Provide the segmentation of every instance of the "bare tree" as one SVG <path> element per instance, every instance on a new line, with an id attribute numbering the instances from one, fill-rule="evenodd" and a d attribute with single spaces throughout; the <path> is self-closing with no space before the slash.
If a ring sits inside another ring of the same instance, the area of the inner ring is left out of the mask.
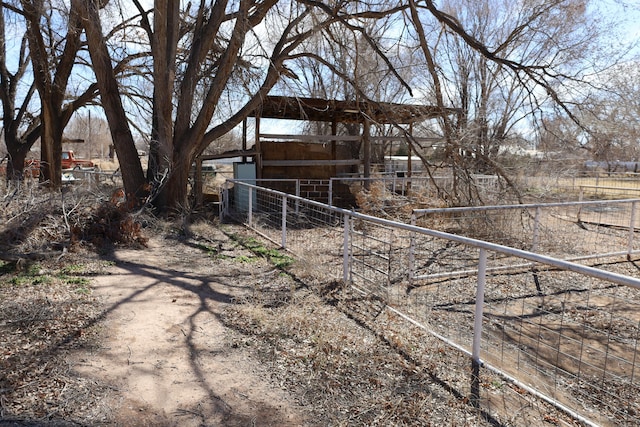
<path id="1" fill-rule="evenodd" d="M 409 92 L 404 84 L 408 79 L 409 70 L 402 68 L 403 51 L 396 40 L 385 36 L 393 27 L 397 20 L 397 13 L 380 13 L 375 20 L 365 21 L 359 26 L 343 25 L 340 21 L 308 40 L 304 46 L 304 52 L 296 56 L 296 61 L 288 68 L 296 70 L 294 80 L 284 80 L 276 89 L 283 93 L 292 92 L 305 96 L 354 101 L 389 102 L 403 102 Z M 325 134 L 335 131 L 339 134 L 360 135 L 362 131 L 359 123 L 346 123 L 332 130 L 332 124 L 324 123 L 307 124 L 309 131 Z M 383 144 L 373 146 L 372 158 L 381 160 L 388 147 Z M 381 135 L 393 132 L 393 126 L 377 125 L 374 129 Z M 353 155 L 358 156 L 361 148 L 357 144 L 353 146 Z M 317 58 L 331 58 L 321 62 Z"/>
<path id="2" fill-rule="evenodd" d="M 432 85 L 432 97 L 438 105 L 452 104 L 461 108 L 462 114 L 454 121 L 443 118 L 442 129 L 447 141 L 445 156 L 454 173 L 454 178 L 459 184 L 449 196 L 453 204 L 470 203 L 479 195 L 473 193 L 469 174 L 475 172 L 498 173 L 508 180 L 508 176 L 500 166 L 498 155 L 501 147 L 524 128 L 534 126 L 547 108 L 558 108 L 567 116 L 578 123 L 573 105 L 579 101 L 580 89 L 592 84 L 588 74 L 597 72 L 609 64 L 597 64 L 596 60 L 605 59 L 596 51 L 602 36 L 610 28 L 588 12 L 587 2 L 575 0 L 539 0 L 528 2 L 511 2 L 499 0 L 444 2 L 438 9 L 432 1 L 411 2 L 411 24 L 414 28 Z M 608 61 L 617 61 L 619 52 L 611 52 Z"/>
<path id="3" fill-rule="evenodd" d="M 21 37 L 18 32 L 21 17 L 20 8 L 0 2 L 0 100 L 2 104 L 2 117 L 3 133 L 8 155 L 7 180 L 21 180 L 22 176 L 26 155 L 39 136 L 38 127 L 39 122 L 35 114 L 29 108 L 36 87 L 31 82 L 26 83 L 27 90 L 22 92 L 18 89 L 25 84 L 25 75 L 30 64 L 28 55 L 26 33 Z M 11 71 L 9 65 L 9 55 L 15 59 L 15 69 Z M 19 41 L 16 46 L 7 46 L 7 40 Z M 9 31 L 13 32 L 13 37 L 7 37 Z M 11 30 L 7 29 L 7 21 L 8 19 Z M 9 54 L 9 48 L 15 53 Z"/>
<path id="4" fill-rule="evenodd" d="M 26 22 L 29 51 L 34 77 L 34 84 L 39 94 L 40 102 L 40 124 L 39 133 L 41 144 L 41 180 L 48 181 L 53 188 L 61 186 L 61 156 L 63 132 L 74 111 L 96 96 L 96 87 L 91 85 L 81 94 L 69 102 L 68 84 L 81 46 L 81 32 L 80 17 L 77 6 L 72 3 L 71 8 L 67 9 L 63 3 L 41 0 L 21 0 L 22 10 Z M 66 30 L 56 27 L 60 21 L 66 23 Z"/>
<path id="5" fill-rule="evenodd" d="M 150 188 L 160 209 L 180 210 L 188 205 L 187 184 L 191 164 L 213 141 L 230 131 L 259 106 L 262 100 L 282 79 L 307 78 L 307 69 L 330 70 L 351 88 L 356 99 L 368 99 L 381 87 L 357 83 L 374 67 L 387 74 L 411 95 L 412 89 L 398 70 L 386 45 L 370 34 L 371 24 L 393 16 L 407 19 L 407 27 L 390 26 L 385 29 L 400 35 L 407 50 L 418 49 L 421 61 L 413 70 L 425 69 L 427 77 L 420 86 L 433 88 L 431 101 L 442 107 L 461 106 L 465 113 L 458 117 L 442 116 L 442 132 L 446 139 L 446 156 L 456 176 L 467 180 L 473 171 L 497 171 L 509 180 L 494 157 L 500 146 L 526 114 L 555 102 L 569 117 L 577 120 L 567 91 L 584 80 L 583 56 L 592 41 L 597 22 L 590 20 L 583 0 L 538 0 L 516 3 L 494 0 L 445 5 L 438 9 L 431 0 L 400 2 L 338 2 L 331 4 L 309 0 L 297 0 L 285 4 L 274 0 L 202 1 L 197 4 L 157 0 L 149 11 L 137 0 L 133 0 L 143 34 L 135 33 L 138 40 L 147 42 L 152 62 L 137 74 L 148 81 L 147 103 L 137 111 L 151 114 L 146 132 L 139 116 L 133 116 L 123 103 L 127 81 L 118 77 L 113 62 L 115 52 L 128 50 L 124 35 L 108 44 L 101 23 L 100 7 L 109 2 L 73 0 L 72 5 L 80 10 L 103 104 L 124 175 L 126 192 L 140 195 Z M 138 122 L 138 130 L 150 135 L 150 167 L 145 178 L 138 159 L 130 123 Z M 327 52 L 355 45 L 379 62 L 330 57 Z M 313 52 L 313 46 L 304 43 L 312 37 L 322 35 L 326 41 L 324 53 Z M 451 203 L 462 203 L 462 197 L 454 190 Z M 141 99 L 146 95 L 139 91 L 135 96 Z M 138 51 L 146 49 L 138 43 Z"/>
<path id="6" fill-rule="evenodd" d="M 607 75 L 606 82 L 606 89 L 593 94 L 588 99 L 579 109 L 580 120 L 589 131 L 584 133 L 583 145 L 590 151 L 594 160 L 611 161 L 619 160 L 628 161 L 640 161 L 640 74 L 637 61 L 633 61 L 617 67 L 612 68 Z"/>
<path id="7" fill-rule="evenodd" d="M 280 4 L 275 0 L 263 1 L 243 0 L 232 3 L 224 1 L 202 1 L 198 5 L 186 4 L 182 9 L 178 0 L 156 1 L 152 10 L 145 10 L 140 2 L 133 0 L 139 12 L 141 26 L 146 32 L 153 60 L 152 79 L 153 84 L 152 105 L 150 165 L 148 176 L 153 191 L 158 193 L 154 203 L 161 209 L 181 210 L 187 206 L 187 184 L 191 164 L 213 141 L 229 132 L 258 107 L 263 99 L 283 75 L 291 75 L 285 63 L 301 55 L 303 41 L 336 23 L 344 24 L 349 20 L 373 16 L 371 11 L 340 14 L 349 2 L 335 9 L 311 0 Z M 109 51 L 104 43 L 96 0 L 83 3 L 84 23 L 94 68 L 119 159 L 134 162 L 130 150 L 133 145 L 124 109 L 116 94 L 122 93 L 108 60 Z M 137 164 L 122 168 L 127 193 L 136 194 L 144 183 Z"/>
<path id="8" fill-rule="evenodd" d="M 41 139 L 42 178 L 55 186 L 61 185 L 60 156 L 62 133 L 73 112 L 97 96 L 97 86 L 89 84 L 73 92 L 68 86 L 80 45 L 77 16 L 63 7 L 63 3 L 57 4 L 41 1 L 21 1 L 14 4 L 7 2 L 0 3 L 0 32 L 3 36 L 0 45 L 0 98 L 3 110 L 3 132 L 9 158 L 7 180 L 21 180 L 26 155 L 37 140 Z M 21 40 L 19 46 L 7 47 L 7 40 Z M 10 71 L 9 63 L 17 63 L 14 72 Z M 7 16 L 11 19 L 10 28 L 5 25 Z M 24 30 L 22 38 L 15 36 L 20 30 Z M 10 61 L 8 57 L 17 58 L 17 61 Z M 37 91 L 39 99 L 34 98 Z"/>
<path id="9" fill-rule="evenodd" d="M 117 152 L 125 188 L 128 195 L 138 197 L 142 197 L 147 191 L 143 169 L 135 145 L 135 141 L 128 124 L 128 119 L 123 106 L 117 79 L 117 69 L 112 65 L 111 56 L 102 29 L 99 11 L 104 2 L 91 0 L 72 0 L 71 4 L 79 13 L 82 18 L 82 25 L 85 31 L 92 64 L 100 94 L 101 102 L 107 118 L 113 142 Z"/>

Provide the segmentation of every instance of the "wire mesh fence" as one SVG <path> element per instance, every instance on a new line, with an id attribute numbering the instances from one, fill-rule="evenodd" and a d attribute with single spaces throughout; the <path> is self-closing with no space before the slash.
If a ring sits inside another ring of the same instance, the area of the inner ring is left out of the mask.
<path id="1" fill-rule="evenodd" d="M 582 200 L 587 198 L 614 199 L 638 197 L 640 193 L 640 174 L 627 172 L 607 172 L 571 171 L 563 168 L 562 173 L 554 174 L 544 174 L 536 176 L 522 175 L 516 178 L 517 185 L 526 191 L 535 194 L 555 194 L 560 193 L 565 196 L 571 195 Z"/>
<path id="2" fill-rule="evenodd" d="M 345 206 L 339 202 L 349 199 L 349 194 L 354 194 L 364 190 L 375 191 L 381 200 L 392 200 L 400 197 L 423 198 L 436 196 L 442 193 L 453 192 L 456 182 L 453 177 L 448 175 L 438 176 L 428 176 L 418 173 L 412 176 L 406 176 L 403 172 L 367 178 L 359 177 L 352 177 L 330 178 L 329 183 L 329 192 L 328 203 L 333 206 Z M 473 174 L 468 177 L 471 186 L 477 194 L 481 194 L 483 198 L 490 200 L 496 200 L 503 191 L 499 177 L 494 175 Z"/>
<path id="3" fill-rule="evenodd" d="M 534 213 L 513 210 L 518 216 L 500 218 L 501 233 L 518 237 L 520 244 L 513 247 L 419 226 L 373 217 L 235 181 L 223 194 L 224 213 L 246 224 L 278 244 L 292 251 L 326 280 L 342 279 L 363 292 L 379 297 L 390 308 L 469 358 L 473 367 L 469 380 L 471 402 L 484 410 L 491 411 L 494 385 L 486 379 L 497 373 L 520 389 L 552 403 L 583 422 L 593 425 L 636 425 L 640 423 L 640 383 L 637 356 L 640 333 L 640 280 L 635 278 L 639 272 L 629 247 L 633 225 L 616 238 L 617 227 L 599 227 L 596 239 L 588 240 L 586 245 L 607 251 L 629 254 L 629 258 L 609 262 L 606 270 L 564 260 L 558 254 L 579 244 L 561 246 L 552 239 L 559 232 L 539 222 L 538 251 L 558 244 L 551 256 L 528 251 L 534 242 Z M 549 219 L 561 215 L 563 209 L 574 215 L 591 207 L 601 211 L 603 204 L 553 206 Z M 617 202 L 614 211 L 631 212 L 637 200 Z M 526 239 L 518 235 L 524 222 L 530 230 Z"/>
<path id="4" fill-rule="evenodd" d="M 640 226 L 640 216 L 637 211 L 640 206 L 640 199 L 573 202 L 488 206 L 439 209 L 414 209 L 411 223 L 428 228 L 432 228 L 508 246 L 545 254 L 562 259 L 594 263 L 600 263 L 609 258 L 634 255 L 640 251 L 640 240 L 635 235 Z"/>

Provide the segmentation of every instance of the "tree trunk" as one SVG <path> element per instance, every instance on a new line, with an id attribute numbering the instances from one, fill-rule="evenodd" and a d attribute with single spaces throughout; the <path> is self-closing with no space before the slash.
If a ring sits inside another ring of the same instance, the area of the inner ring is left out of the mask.
<path id="1" fill-rule="evenodd" d="M 73 0 L 84 18 L 83 23 L 89 47 L 90 56 L 100 92 L 101 100 L 107 119 L 119 162 L 123 180 L 125 192 L 128 197 L 140 198 L 146 196 L 147 190 L 145 177 L 132 134 L 128 125 L 127 117 L 120 96 L 119 89 L 107 47 L 102 32 L 98 10 L 98 6 L 95 0 Z"/>
<path id="2" fill-rule="evenodd" d="M 167 213 L 174 214 L 178 214 L 186 209 L 189 205 L 187 184 L 191 170 L 191 163 L 189 159 L 185 157 L 180 158 L 174 158 L 172 169 L 163 191 L 168 202 L 167 207 Z"/>
<path id="3" fill-rule="evenodd" d="M 157 179 L 168 173 L 167 181 L 154 201 L 155 206 L 161 210 L 169 209 L 174 210 L 186 207 L 186 186 L 188 175 L 181 181 L 182 174 L 180 170 L 182 166 L 175 163 L 176 152 L 179 147 L 175 142 L 173 115 L 173 99 L 175 78 L 176 56 L 179 28 L 179 0 L 174 0 L 154 1 L 154 29 L 152 38 L 154 93 L 154 134 L 157 142 L 153 148 L 154 171 Z M 185 188 L 182 192 L 178 189 L 182 182 Z"/>
<path id="4" fill-rule="evenodd" d="M 19 181 L 23 180 L 24 176 L 23 174 L 26 157 L 28 150 L 21 149 L 23 145 L 18 143 L 14 144 L 7 142 L 8 154 L 8 158 L 6 179 L 7 183 L 10 181 Z M 16 149 L 11 149 L 15 147 Z"/>
<path id="5" fill-rule="evenodd" d="M 62 130 L 51 109 L 44 101 L 49 100 L 43 100 L 41 119 L 42 126 L 41 143 L 41 165 L 40 182 L 48 182 L 50 187 L 54 189 L 60 188 L 62 184 L 61 159 L 62 145 Z"/>

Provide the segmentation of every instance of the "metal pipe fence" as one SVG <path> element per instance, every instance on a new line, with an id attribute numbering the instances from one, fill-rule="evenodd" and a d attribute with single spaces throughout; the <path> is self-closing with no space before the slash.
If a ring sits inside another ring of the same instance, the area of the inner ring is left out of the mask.
<path id="1" fill-rule="evenodd" d="M 330 186 L 329 180 L 324 179 L 282 179 L 263 178 L 259 179 L 243 179 L 242 182 L 249 183 L 263 187 L 270 188 L 275 190 L 313 200 L 324 202 L 328 201 L 329 188 Z"/>
<path id="2" fill-rule="evenodd" d="M 333 206 L 338 205 L 334 200 L 344 196 L 344 192 L 348 190 L 353 194 L 362 189 L 377 192 L 377 196 L 382 199 L 390 199 L 419 194 L 426 196 L 435 196 L 440 192 L 451 192 L 455 184 L 452 176 L 428 176 L 418 173 L 409 177 L 403 173 L 399 174 L 385 174 L 379 177 L 334 177 L 329 179 L 329 191 L 328 204 Z M 474 174 L 470 178 L 476 190 L 485 197 L 494 198 L 500 193 L 500 181 L 498 176 Z"/>
<path id="3" fill-rule="evenodd" d="M 533 193 L 552 193 L 564 195 L 571 194 L 576 197 L 611 198 L 622 198 L 637 197 L 640 190 L 640 183 L 639 174 L 631 173 L 600 172 L 596 173 L 588 173 L 573 171 L 568 172 L 556 175 L 551 174 L 535 176 L 526 175 L 517 177 L 516 181 L 519 187 Z"/>
<path id="4" fill-rule="evenodd" d="M 63 184 L 71 184 L 77 186 L 83 186 L 89 188 L 93 188 L 105 183 L 109 184 L 122 186 L 122 178 L 119 170 L 113 171 L 102 171 L 90 169 L 79 169 L 77 170 L 63 171 L 62 180 Z"/>
<path id="5" fill-rule="evenodd" d="M 365 189 L 374 194 L 379 199 L 391 201 L 395 199 L 405 199 L 409 197 L 435 197 L 439 192 L 452 190 L 454 185 L 452 176 L 426 176 L 417 173 L 411 177 L 395 174 L 386 174 L 374 177 L 344 177 L 325 179 L 243 179 L 242 181 L 290 194 L 340 207 L 356 205 L 354 195 Z M 501 192 L 499 177 L 492 175 L 481 175 L 477 174 L 470 177 L 477 192 L 490 200 L 496 199 Z"/>
<path id="6" fill-rule="evenodd" d="M 469 399 L 475 406 L 490 412 L 496 391 L 491 380 L 496 375 L 512 383 L 515 387 L 552 403 L 587 425 L 640 425 L 640 363 L 637 358 L 640 335 L 640 281 L 634 260 L 609 264 L 607 270 L 571 262 L 557 257 L 428 228 L 374 217 L 233 180 L 223 193 L 224 214 L 250 226 L 264 236 L 293 252 L 323 279 L 332 280 L 341 279 L 365 293 L 383 299 L 388 308 L 470 358 Z M 623 244 L 618 252 L 628 251 L 628 240 L 611 240 Z M 237 197 L 241 187 L 247 197 Z M 421 274 L 412 274 L 411 265 Z M 635 200 L 620 203 L 635 205 Z"/>
<path id="7" fill-rule="evenodd" d="M 449 231 L 453 233 L 548 255 L 561 259 L 593 263 L 602 263 L 611 258 L 620 257 L 630 257 L 640 252 L 640 240 L 635 235 L 640 227 L 638 211 L 640 207 L 640 199 L 626 199 L 622 200 L 610 200 L 487 206 L 434 209 L 414 209 L 412 215 L 412 223 L 423 227 Z"/>

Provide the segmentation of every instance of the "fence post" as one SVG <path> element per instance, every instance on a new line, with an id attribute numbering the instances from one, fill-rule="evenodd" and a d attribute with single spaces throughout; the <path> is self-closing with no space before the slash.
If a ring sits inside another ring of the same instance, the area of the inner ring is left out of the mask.
<path id="1" fill-rule="evenodd" d="M 225 203 L 227 198 L 226 190 L 225 188 L 221 188 L 219 187 L 218 191 L 220 199 L 219 202 L 219 220 L 221 224 L 224 220 L 224 216 L 227 214 L 226 209 Z"/>
<path id="2" fill-rule="evenodd" d="M 480 249 L 478 268 L 477 286 L 474 321 L 474 331 L 472 347 L 472 372 L 471 395 L 471 402 L 474 407 L 479 407 L 480 401 L 480 368 L 481 364 L 480 355 L 480 351 L 482 335 L 482 322 L 486 279 L 487 257 L 487 253 L 486 249 Z"/>
<path id="3" fill-rule="evenodd" d="M 252 208 L 253 200 L 253 191 L 251 187 L 249 187 L 248 190 L 248 224 L 251 228 L 252 224 L 252 216 L 253 206 Z"/>
<path id="4" fill-rule="evenodd" d="M 301 191 L 301 184 L 300 179 L 296 179 L 295 183 L 296 187 L 295 194 L 296 196 L 300 197 Z M 296 216 L 299 212 L 299 207 L 300 205 L 299 198 L 296 198 L 295 201 L 295 210 Z"/>
<path id="5" fill-rule="evenodd" d="M 287 196 L 283 194 L 282 201 L 282 221 L 281 219 L 282 229 L 281 246 L 282 248 L 286 248 L 286 244 L 287 222 Z"/>
<path id="6" fill-rule="evenodd" d="M 350 220 L 350 216 L 345 213 L 343 223 L 344 221 L 343 232 L 343 282 L 347 284 L 349 277 L 349 240 Z"/>
<path id="7" fill-rule="evenodd" d="M 408 266 L 408 280 L 410 288 L 413 284 L 413 279 L 415 275 L 414 268 L 415 270 L 415 232 L 410 232 L 410 240 Z M 411 225 L 415 227 L 417 220 L 416 215 L 413 211 L 411 218 Z"/>
<path id="8" fill-rule="evenodd" d="M 540 216 L 541 208 L 536 206 L 534 221 L 533 235 L 533 239 L 531 251 L 534 252 L 538 249 L 537 248 L 539 237 L 539 230 Z"/>
<path id="9" fill-rule="evenodd" d="M 333 205 L 333 200 L 332 202 L 333 196 L 333 178 L 331 178 L 329 179 L 328 192 L 328 204 L 331 208 Z"/>
<path id="10" fill-rule="evenodd" d="M 637 202 L 632 202 L 630 220 L 629 228 L 628 247 L 628 251 L 627 258 L 630 262 L 631 258 L 631 255 L 633 251 L 633 245 L 635 230 L 635 226 L 637 206 Z"/>

